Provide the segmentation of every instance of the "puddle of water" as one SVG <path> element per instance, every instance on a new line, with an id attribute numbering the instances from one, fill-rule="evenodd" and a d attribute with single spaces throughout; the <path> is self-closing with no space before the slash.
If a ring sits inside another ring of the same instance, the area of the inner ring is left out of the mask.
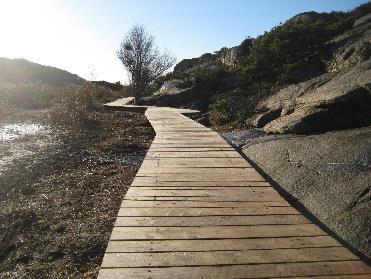
<path id="1" fill-rule="evenodd" d="M 1 127 L 0 125 L 0 142 L 4 142 L 14 140 L 20 137 L 28 135 L 34 135 L 40 132 L 41 131 L 46 129 L 46 127 L 42 125 L 34 123 L 24 123 L 20 124 L 8 124 Z"/>
<path id="2" fill-rule="evenodd" d="M 0 124 L 0 148 L 3 147 L 3 152 L 0 152 L 0 176 L 7 168 L 11 167 L 11 162 L 16 159 L 21 159 L 22 157 L 34 154 L 37 150 L 44 146 L 52 143 L 52 140 L 50 136 L 46 137 L 40 137 L 49 134 L 50 130 L 47 126 L 36 123 L 28 122 L 23 122 L 25 123 Z M 21 140 L 24 136 L 26 140 Z M 33 137 L 26 137 L 31 136 Z"/>

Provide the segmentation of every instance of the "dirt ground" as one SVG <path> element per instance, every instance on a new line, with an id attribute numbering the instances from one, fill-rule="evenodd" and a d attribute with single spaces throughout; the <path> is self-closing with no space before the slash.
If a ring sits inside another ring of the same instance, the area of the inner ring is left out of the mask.
<path id="1" fill-rule="evenodd" d="M 154 136 L 154 132 L 144 115 L 119 112 L 102 112 L 94 112 L 88 127 L 81 129 L 53 129 L 50 136 L 42 136 L 51 143 L 47 144 L 35 136 L 18 139 L 17 145 L 27 144 L 33 150 L 32 154 L 14 158 L 0 173 L 0 278 L 96 278 L 121 200 L 137 171 Z M 10 151 L 0 153 L 0 158 Z M 5 146 L 2 150 L 10 150 Z"/>

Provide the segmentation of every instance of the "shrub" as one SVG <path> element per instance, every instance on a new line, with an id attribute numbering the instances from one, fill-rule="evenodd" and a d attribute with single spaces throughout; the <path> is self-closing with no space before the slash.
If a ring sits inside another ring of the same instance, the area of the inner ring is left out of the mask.
<path id="1" fill-rule="evenodd" d="M 53 87 L 37 82 L 38 83 L 19 83 L 14 85 L 2 86 L 0 89 L 0 100 L 3 105 L 14 106 L 19 108 L 28 109 L 41 109 L 45 108 L 50 107 L 54 100 L 56 95 L 59 94 L 62 89 L 63 88 Z"/>
<path id="2" fill-rule="evenodd" d="M 133 90 L 132 85 L 126 85 L 122 86 L 122 87 L 118 95 L 118 92 L 113 92 L 113 93 L 115 97 L 115 99 L 126 97 L 133 97 Z"/>
<path id="3" fill-rule="evenodd" d="M 214 126 L 221 126 L 233 121 L 234 119 L 234 115 L 233 110 L 230 106 L 227 96 L 220 96 L 216 98 L 216 99 L 210 106 L 209 117 L 210 123 Z"/>
<path id="4" fill-rule="evenodd" d="M 250 117 L 256 112 L 259 102 L 272 92 L 277 90 L 268 83 L 255 83 L 247 89 L 242 89 L 238 88 L 216 96 L 213 99 L 209 109 L 209 115 L 210 123 L 214 126 L 222 126 L 227 124 L 234 123 L 234 127 L 240 127 L 245 125 L 245 120 Z"/>
<path id="5" fill-rule="evenodd" d="M 346 13 L 338 12 L 334 12 L 327 14 L 321 14 L 310 12 L 293 18 L 282 25 L 278 26 L 258 37 L 253 41 L 248 55 L 244 60 L 243 70 L 247 86 L 253 82 L 260 82 L 265 81 L 274 82 L 281 81 L 285 83 L 299 82 L 320 74 L 325 70 L 325 65 L 322 60 L 326 52 L 326 42 L 331 38 L 339 34 L 352 26 L 353 18 Z M 311 73 L 306 70 L 310 66 L 316 66 L 317 71 Z M 297 75 L 290 75 L 295 71 L 308 72 L 307 74 Z"/>
<path id="6" fill-rule="evenodd" d="M 56 99 L 56 103 L 49 113 L 49 118 L 53 124 L 80 127 L 86 125 L 89 121 L 89 113 L 102 107 L 102 103 L 110 101 L 111 91 L 106 88 L 92 85 L 91 83 L 84 84 L 86 85 L 72 87 L 63 94 L 62 94 Z"/>
<path id="7" fill-rule="evenodd" d="M 9 113 L 9 110 L 6 104 L 1 101 L 3 100 L 0 100 L 0 118 L 2 118 L 7 114 Z"/>

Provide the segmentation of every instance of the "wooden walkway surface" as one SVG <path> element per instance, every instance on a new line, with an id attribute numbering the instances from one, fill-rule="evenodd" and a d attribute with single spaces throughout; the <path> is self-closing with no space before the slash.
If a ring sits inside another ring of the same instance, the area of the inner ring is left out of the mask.
<path id="1" fill-rule="evenodd" d="M 371 269 L 357 257 L 291 206 L 267 181 L 215 132 L 179 113 L 191 111 L 165 108 L 148 108 L 145 114 L 157 133 L 145 159 L 123 201 L 106 251 L 98 278 L 258 278 L 371 278 Z"/>

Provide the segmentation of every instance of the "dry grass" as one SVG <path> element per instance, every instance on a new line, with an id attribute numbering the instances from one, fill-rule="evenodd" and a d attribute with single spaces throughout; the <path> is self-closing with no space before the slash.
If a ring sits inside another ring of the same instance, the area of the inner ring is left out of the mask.
<path id="1" fill-rule="evenodd" d="M 52 123 L 58 125 L 65 125 L 77 127 L 81 127 L 86 125 L 90 122 L 88 117 L 90 112 L 101 109 L 103 104 L 103 103 L 111 101 L 112 95 L 112 91 L 103 87 L 95 86 L 90 83 L 86 83 L 85 85 L 70 88 L 68 91 L 56 98 L 56 102 L 49 114 L 49 118 Z"/>
<path id="2" fill-rule="evenodd" d="M 32 138 L 25 140 L 31 146 L 39 146 L 35 154 L 12 161 L 0 177 L 0 269 L 0 278 L 96 278 L 122 198 L 135 175 L 154 135 L 153 130 L 144 115 L 121 112 L 99 112 L 94 112 L 94 116 L 99 123 L 99 129 L 91 128 L 74 130 L 69 127 L 55 131 L 52 138 Z M 45 145 L 50 139 L 54 144 Z M 17 145 L 20 141 L 12 143 Z"/>
<path id="3" fill-rule="evenodd" d="M 0 100 L 3 108 L 1 110 L 4 112 L 7 108 L 12 106 L 23 109 L 37 109 L 46 108 L 50 106 L 57 95 L 64 91 L 66 89 L 59 87 L 53 87 L 40 83 L 19 83 L 14 85 L 8 85 L 0 87 Z"/>
<path id="4" fill-rule="evenodd" d="M 52 124 L 59 125 L 63 125 L 80 126 L 86 123 L 88 113 L 102 108 L 102 104 L 121 97 L 126 92 L 113 92 L 109 89 L 100 86 L 96 86 L 89 82 L 80 86 L 55 87 L 46 85 L 41 83 L 21 83 L 14 85 L 6 85 L 0 86 L 0 118 L 17 111 L 21 111 L 29 109 L 50 109 L 49 118 Z"/>

